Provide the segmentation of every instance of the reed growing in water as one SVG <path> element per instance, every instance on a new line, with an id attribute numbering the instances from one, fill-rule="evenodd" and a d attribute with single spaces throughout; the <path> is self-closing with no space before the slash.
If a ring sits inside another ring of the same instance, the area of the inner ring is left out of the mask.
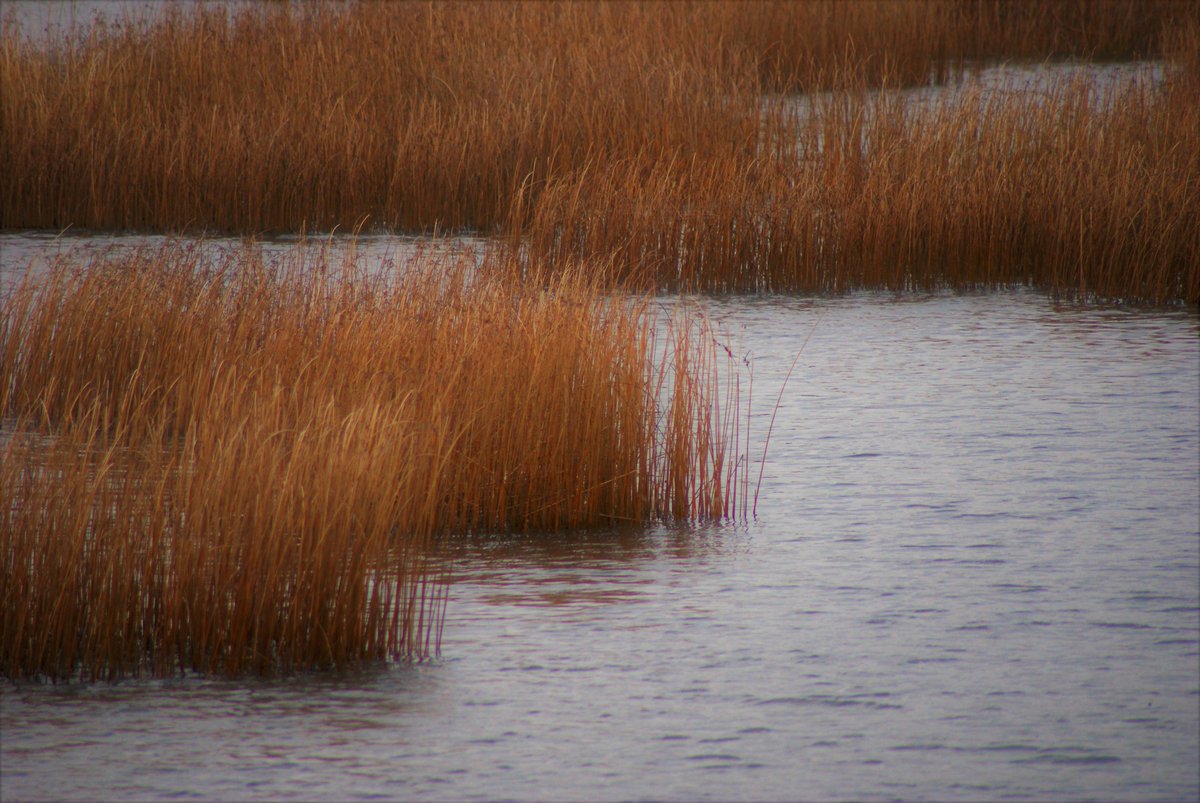
<path id="1" fill-rule="evenodd" d="M 231 230 L 471 227 L 503 232 L 521 252 L 562 264 L 595 257 L 621 277 L 651 286 L 721 291 L 994 286 L 1016 282 L 1082 296 L 1157 302 L 1200 301 L 1197 273 L 1196 132 L 1200 22 L 1196 4 L 1132 0 L 1021 2 L 913 0 L 875 3 L 415 4 L 275 5 L 227 15 L 221 8 L 168 14 L 156 22 L 104 25 L 64 46 L 36 47 L 9 30 L 0 43 L 0 147 L 7 165 L 0 187 L 0 226 Z M 1172 76 L 1162 88 L 1140 87 L 1102 97 L 1083 84 L 1053 89 L 1051 95 L 962 93 L 952 103 L 911 107 L 869 88 L 928 82 L 966 60 L 1010 56 L 1166 57 Z M 796 115 L 786 92 L 819 90 Z"/>
<path id="2" fill-rule="evenodd" d="M 213 260 L 196 248 L 134 253 L 82 266 L 64 262 L 16 289 L 4 302 L 0 346 L 0 508 L 3 512 L 0 552 L 0 672 L 7 676 L 113 677 L 129 673 L 264 673 L 424 656 L 436 649 L 443 599 L 435 562 L 438 540 L 472 530 L 562 528 L 658 518 L 709 519 L 745 515 L 747 499 L 735 399 L 718 382 L 715 347 L 700 318 L 674 320 L 660 343 L 647 301 L 602 294 L 582 270 L 518 283 L 503 264 L 475 267 L 464 258 L 415 258 L 390 277 L 296 253 L 274 263 L 249 250 Z"/>
<path id="3" fill-rule="evenodd" d="M 546 183 L 618 161 L 656 166 L 752 147 L 759 132 L 758 96 L 765 92 L 924 83 L 965 59 L 1056 56 L 1155 57 L 1165 52 L 1162 34 L 1197 16 L 1190 4 L 1156 0 L 1054 0 L 1025 4 L 990 0 L 816 1 L 812 2 L 682 3 L 440 3 L 270 4 L 233 13 L 207 7 L 165 14 L 159 21 L 104 25 L 61 46 L 37 47 L 8 26 L 0 42 L 0 148 L 7 166 L 0 192 L 0 227 L 266 231 L 352 229 L 360 224 L 405 229 L 505 226 L 517 198 L 536 198 Z"/>
<path id="4" fill-rule="evenodd" d="M 650 161 L 674 150 L 703 153 L 715 142 L 754 136 L 744 114 L 750 97 L 738 81 L 681 47 L 662 48 L 678 28 L 683 9 L 582 4 L 459 4 L 363 3 L 344 7 L 275 5 L 228 16 L 222 8 L 176 11 L 155 22 L 96 27 L 86 39 L 48 51 L 6 35 L 0 53 L 0 147 L 10 167 L 0 195 L 0 228 L 73 226 L 246 231 L 352 228 L 363 222 L 388 229 L 487 228 L 501 225 L 514 194 L 566 169 L 638 152 Z"/>
<path id="5" fill-rule="evenodd" d="M 732 149 L 718 157 L 646 165 L 620 160 L 550 182 L 525 212 L 516 232 L 525 249 L 549 261 L 579 254 L 615 253 L 628 270 L 622 279 L 642 286 L 727 291 L 838 291 L 866 287 L 900 290 L 1028 285 L 1075 296 L 1159 303 L 1200 301 L 1200 130 L 1193 122 L 1200 111 L 1200 73 L 1194 68 L 1199 37 L 1194 26 L 1185 37 L 1193 61 L 1169 72 L 1161 85 L 1143 82 L 1102 87 L 1086 80 L 1057 84 L 1040 93 L 991 91 L 970 82 L 946 99 L 917 105 L 894 93 L 841 91 L 766 105 L 767 135 L 754 154 Z"/>

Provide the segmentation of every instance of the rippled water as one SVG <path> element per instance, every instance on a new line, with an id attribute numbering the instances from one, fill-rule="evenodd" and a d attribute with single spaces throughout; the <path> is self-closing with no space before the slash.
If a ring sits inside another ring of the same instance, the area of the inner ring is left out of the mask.
<path id="1" fill-rule="evenodd" d="M 1200 322 L 1198 313 L 1059 305 L 1034 292 L 893 297 L 871 293 L 835 299 L 741 298 L 698 301 L 727 328 L 730 349 L 754 365 L 754 441 L 761 445 L 776 393 L 797 351 L 805 345 L 778 409 L 755 522 L 744 526 L 634 529 L 471 539 L 458 542 L 441 661 L 351 675 L 228 681 L 185 679 L 76 688 L 1 684 L 0 794 L 6 799 L 164 798 L 670 799 L 1195 799 L 1200 793 Z"/>

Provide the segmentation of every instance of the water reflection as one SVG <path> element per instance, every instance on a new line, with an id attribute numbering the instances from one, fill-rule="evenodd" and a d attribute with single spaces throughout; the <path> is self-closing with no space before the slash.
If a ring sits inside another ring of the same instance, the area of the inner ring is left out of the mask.
<path id="1" fill-rule="evenodd" d="M 1030 100 L 1047 100 L 1061 93 L 1065 88 L 1082 83 L 1089 87 L 1089 101 L 1098 108 L 1103 108 L 1121 92 L 1136 87 L 1157 88 L 1175 74 L 1171 65 L 1157 61 L 1106 62 L 1082 62 L 978 64 L 964 66 L 942 83 L 932 82 L 927 85 L 897 89 L 872 89 L 861 92 L 858 97 L 865 101 L 863 110 L 866 120 L 877 111 L 877 104 L 883 101 L 894 102 L 909 112 L 933 111 L 969 101 L 982 105 L 1007 96 Z M 813 112 L 845 101 L 845 94 L 837 92 L 818 92 L 804 95 L 769 96 L 762 103 L 764 110 L 779 109 L 801 121 L 807 119 Z"/>
<path id="2" fill-rule="evenodd" d="M 746 547 L 746 527 L 730 525 L 657 524 L 598 528 L 570 533 L 546 532 L 458 536 L 446 538 L 442 558 L 447 562 L 452 598 L 465 596 L 486 605 L 572 608 L 652 600 L 664 566 L 687 571 Z"/>
<path id="3" fill-rule="evenodd" d="M 127 681 L 116 685 L 49 687 L 26 685 L 1 687 L 5 734 L 20 733 L 19 740 L 5 739 L 5 798 L 16 788 L 23 799 L 40 799 L 46 778 L 57 777 L 51 799 L 154 798 L 195 794 L 186 779 L 196 770 L 211 774 L 206 797 L 229 799 L 287 796 L 306 799 L 339 797 L 336 789 L 356 789 L 355 773 L 366 773 L 378 782 L 380 766 L 419 755 L 426 749 L 409 732 L 410 726 L 445 714 L 444 673 L 431 666 L 401 666 L 341 674 L 325 673 L 270 680 L 250 679 L 223 681 L 196 679 Z M 325 781 L 304 771 L 318 767 L 335 776 Z"/>
<path id="4" fill-rule="evenodd" d="M 242 253 L 258 254 L 269 263 L 302 257 L 312 260 L 324 255 L 332 267 L 349 263 L 371 275 L 387 275 L 415 260 L 423 259 L 468 260 L 478 264 L 490 247 L 490 239 L 478 235 L 462 233 L 437 237 L 375 233 L 265 236 L 261 237 L 197 236 L 68 230 L 64 232 L 38 231 L 0 232 L 0 296 L 9 291 L 26 275 L 36 278 L 58 260 L 85 265 L 97 260 L 144 252 L 164 251 L 173 248 L 198 249 L 205 265 L 220 264 Z"/>
<path id="5" fill-rule="evenodd" d="M 223 12 L 230 15 L 254 8 L 268 9 L 282 7 L 278 4 L 256 0 L 188 0 L 187 4 L 176 0 L 3 0 L 0 4 L 0 16 L 6 27 L 10 24 L 18 25 L 23 38 L 37 45 L 55 45 L 86 36 L 97 25 L 141 25 L 151 23 L 166 11 L 199 10 Z"/>

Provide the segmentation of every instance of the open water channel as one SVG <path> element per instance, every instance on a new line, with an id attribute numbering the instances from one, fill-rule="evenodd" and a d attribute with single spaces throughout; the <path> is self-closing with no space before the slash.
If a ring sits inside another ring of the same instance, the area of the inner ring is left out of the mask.
<path id="1" fill-rule="evenodd" d="M 454 571 L 440 660 L 348 675 L 314 675 L 274 680 L 140 680 L 83 687 L 0 683 L 0 795 L 5 799 L 265 798 L 544 799 L 1037 799 L 1188 800 L 1200 795 L 1200 322 L 1196 309 L 1153 310 L 1058 303 L 1037 292 L 692 299 L 724 326 L 727 346 L 754 367 L 753 473 L 779 389 L 798 351 L 800 360 L 779 401 L 755 519 L 747 524 L 476 537 L 454 544 Z M 0 235 L 5 282 L 37 250 L 98 247 L 111 239 Z M 358 249 L 401 250 L 412 242 L 366 237 Z"/>

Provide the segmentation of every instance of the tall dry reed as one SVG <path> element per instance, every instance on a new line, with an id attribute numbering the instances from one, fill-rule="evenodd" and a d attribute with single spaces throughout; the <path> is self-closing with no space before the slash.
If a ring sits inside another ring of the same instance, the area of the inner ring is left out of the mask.
<path id="1" fill-rule="evenodd" d="M 1110 60 L 1162 58 L 1167 49 L 1166 41 L 1178 27 L 1196 21 L 1198 12 L 1194 4 L 1186 0 L 1042 0 L 1038 2 L 1009 2 L 1005 0 L 965 0 L 953 4 L 951 46 L 957 55 L 974 60 L 1012 60 L 1087 59 Z"/>
<path id="2" fill-rule="evenodd" d="M 1200 131 L 1193 123 L 1200 110 L 1200 81 L 1194 68 L 1173 69 L 1161 86 L 1148 82 L 1102 87 L 1081 79 L 1035 93 L 990 91 L 970 84 L 940 102 L 916 104 L 895 93 L 839 91 L 766 108 L 767 136 L 753 158 L 732 149 L 720 157 L 645 165 L 620 161 L 547 184 L 522 231 L 524 247 L 550 261 L 578 254 L 616 253 L 626 267 L 626 279 L 646 286 L 725 291 L 840 291 L 853 288 L 963 288 L 1023 284 L 1072 295 L 1159 303 L 1200 301 Z M 1191 53 L 1200 40 L 1192 28 Z"/>
<path id="3" fill-rule="evenodd" d="M 942 80 L 955 68 L 985 61 L 1072 59 L 1152 59 L 1164 56 L 1172 31 L 1198 17 L 1195 5 L 1183 0 L 1042 0 L 1036 3 L 1005 0 L 878 0 L 791 2 L 787 0 L 761 0 L 736 3 L 698 3 L 691 9 L 692 38 L 704 39 L 707 51 L 730 71 L 749 66 L 761 92 L 806 92 L 844 88 L 920 85 Z"/>
<path id="4" fill-rule="evenodd" d="M 920 0 L 851 3 L 823 0 L 811 2 L 683 3 L 443 3 L 267 4 L 242 10 L 174 8 L 156 22 L 111 22 L 54 47 L 35 46 L 8 25 L 0 43 L 0 148 L 6 167 L 0 187 L 0 227 L 238 230 L 353 228 L 361 224 L 406 229 L 503 226 L 549 182 L 617 161 L 656 165 L 754 146 L 758 93 L 867 85 L 924 83 L 966 59 L 1068 55 L 1116 57 L 1160 55 L 1162 33 L 1197 15 L 1192 5 L 1154 0 L 1053 0 L 1030 4 L 970 0 Z"/>
<path id="5" fill-rule="evenodd" d="M 6 676 L 97 677 L 143 672 L 274 672 L 428 654 L 435 649 L 443 601 L 433 561 L 439 539 L 470 530 L 561 528 L 656 518 L 708 519 L 746 514 L 736 398 L 719 389 L 713 340 L 682 319 L 669 343 L 658 342 L 646 301 L 602 294 L 581 271 L 521 284 L 502 266 L 476 268 L 464 258 L 416 258 L 391 277 L 297 252 L 275 263 L 250 250 L 215 259 L 198 247 L 144 252 L 86 265 L 62 263 L 5 299 L 0 342 L 0 396 L 5 433 L 0 456 L 3 593 L 0 668 Z"/>
<path id="6" fill-rule="evenodd" d="M 0 226 L 239 230 L 352 228 L 360 224 L 407 229 L 497 226 L 507 215 L 514 196 L 566 168 L 637 152 L 649 159 L 677 150 L 704 152 L 710 142 L 748 136 L 739 108 L 747 95 L 732 78 L 674 48 L 662 50 L 681 11 L 572 4 L 364 4 L 341 8 L 272 6 L 228 16 L 221 8 L 170 13 L 154 24 L 129 22 L 95 29 L 84 39 L 48 52 L 6 35 L 0 55 L 0 147 L 10 167 L 0 195 Z"/>

